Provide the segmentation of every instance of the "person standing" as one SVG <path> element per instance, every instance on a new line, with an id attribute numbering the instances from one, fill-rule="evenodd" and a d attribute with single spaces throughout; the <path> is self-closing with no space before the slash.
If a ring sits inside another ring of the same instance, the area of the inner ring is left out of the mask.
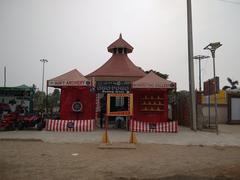
<path id="1" fill-rule="evenodd" d="M 104 95 L 100 100 L 100 128 L 103 128 L 103 124 L 104 116 L 106 112 L 106 94 L 104 94 Z"/>

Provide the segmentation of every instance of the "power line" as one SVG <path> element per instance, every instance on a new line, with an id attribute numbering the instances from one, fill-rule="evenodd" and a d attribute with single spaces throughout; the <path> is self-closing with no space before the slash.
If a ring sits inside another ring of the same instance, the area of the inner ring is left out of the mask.
<path id="1" fill-rule="evenodd" d="M 223 1 L 221 2 L 233 4 L 240 5 L 240 4 L 239 0 L 237 3 L 237 1 L 227 0 L 217 0 L 219 1 Z"/>

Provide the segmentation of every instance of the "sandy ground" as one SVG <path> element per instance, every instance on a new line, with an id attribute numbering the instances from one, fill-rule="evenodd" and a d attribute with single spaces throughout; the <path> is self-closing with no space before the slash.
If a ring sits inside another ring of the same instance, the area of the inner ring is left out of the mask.
<path id="1" fill-rule="evenodd" d="M 135 149 L 125 150 L 127 149 L 98 149 L 99 143 L 54 143 L 27 141 L 0 140 L 0 179 L 8 180 L 9 179 L 98 179 L 108 180 L 113 179 L 121 180 L 130 179 L 207 179 L 240 179 L 240 147 L 207 146 L 177 145 L 143 144 L 137 144 Z"/>

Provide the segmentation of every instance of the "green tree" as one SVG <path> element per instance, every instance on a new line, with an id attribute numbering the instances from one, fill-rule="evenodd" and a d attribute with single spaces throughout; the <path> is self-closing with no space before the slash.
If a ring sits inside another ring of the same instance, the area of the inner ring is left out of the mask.
<path id="1" fill-rule="evenodd" d="M 234 81 L 230 78 L 228 76 L 227 81 L 229 82 L 230 86 L 225 86 L 222 88 L 223 90 L 232 89 L 237 89 L 237 85 L 240 83 L 236 80 L 237 81 Z"/>
<path id="2" fill-rule="evenodd" d="M 34 110 L 35 112 L 39 112 L 41 113 L 45 112 L 46 105 L 47 107 L 47 113 L 52 112 L 54 107 L 59 107 L 60 103 L 60 93 L 59 89 L 54 89 L 53 93 L 48 94 L 48 96 L 46 96 L 45 92 L 39 91 L 37 91 L 34 95 L 33 100 Z"/>
<path id="3" fill-rule="evenodd" d="M 48 107 L 52 108 L 53 107 L 58 107 L 60 102 L 60 93 L 59 89 L 54 89 L 53 93 L 49 94 L 48 99 Z"/>
<path id="4" fill-rule="evenodd" d="M 52 115 L 54 111 L 55 108 L 59 108 L 60 104 L 60 93 L 59 89 L 54 89 L 53 93 L 52 93 L 48 95 L 47 105 L 48 111 L 46 112 L 50 113 L 47 115 Z"/>
<path id="5" fill-rule="evenodd" d="M 33 97 L 33 107 L 34 111 L 39 112 L 44 112 L 46 100 L 46 96 L 45 92 L 40 91 L 36 91 Z"/>
<path id="6" fill-rule="evenodd" d="M 151 72 L 152 71 L 153 72 L 160 77 L 164 79 L 168 79 L 169 74 L 168 76 L 168 74 L 163 74 L 157 71 L 150 69 L 152 70 L 145 71 L 146 74 L 147 72 L 147 74 Z"/>

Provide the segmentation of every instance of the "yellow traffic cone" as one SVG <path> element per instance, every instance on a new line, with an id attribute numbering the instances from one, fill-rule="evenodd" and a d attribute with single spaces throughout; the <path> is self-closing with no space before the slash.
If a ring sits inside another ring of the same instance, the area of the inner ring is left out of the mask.
<path id="1" fill-rule="evenodd" d="M 106 131 L 104 131 L 102 138 L 102 143 L 109 144 L 110 142 L 109 141 L 108 132 Z"/>
<path id="2" fill-rule="evenodd" d="M 130 137 L 129 143 L 136 144 L 137 144 L 137 142 L 136 133 L 132 131 Z"/>

